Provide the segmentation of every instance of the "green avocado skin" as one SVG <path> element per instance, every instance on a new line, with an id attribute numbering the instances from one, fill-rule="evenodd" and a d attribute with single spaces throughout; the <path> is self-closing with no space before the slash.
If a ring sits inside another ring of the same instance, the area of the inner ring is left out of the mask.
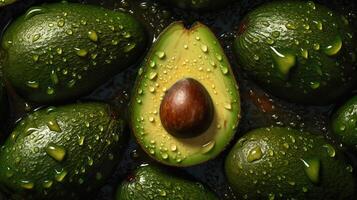
<path id="1" fill-rule="evenodd" d="M 198 10 L 204 10 L 202 11 L 208 10 L 212 10 L 223 7 L 232 2 L 232 0 L 160 0 L 164 3 L 167 3 L 175 6 L 181 8 L 185 9 Z"/>
<path id="2" fill-rule="evenodd" d="M 18 0 L 0 0 L 0 7 L 2 7 L 13 3 L 17 1 Z"/>
<path id="3" fill-rule="evenodd" d="M 357 79 L 356 73 L 356 42 L 347 19 L 323 6 L 312 2 L 296 1 L 275 1 L 263 5 L 250 12 L 242 21 L 234 43 L 235 53 L 241 67 L 249 74 L 251 78 L 274 95 L 288 100 L 297 103 L 320 105 L 331 103 L 351 88 Z M 283 72 L 279 69 L 279 65 L 283 67 Z"/>
<path id="4" fill-rule="evenodd" d="M 55 108 L 53 107 L 44 108 L 34 112 L 20 121 L 1 149 L 0 154 L 0 182 L 7 192 L 12 195 L 12 199 L 62 199 L 66 198 L 77 199 L 79 195 L 86 194 L 99 187 L 112 171 L 118 160 L 117 156 L 124 141 L 125 141 L 123 133 L 124 123 L 115 113 L 109 105 L 101 103 L 91 103 L 89 102 L 67 105 Z"/>
<path id="5" fill-rule="evenodd" d="M 122 182 L 120 186 L 118 187 L 116 195 L 116 200 L 148 200 L 146 199 L 165 200 L 169 199 L 172 200 L 179 200 L 183 199 L 188 200 L 217 200 L 217 197 L 210 191 L 205 188 L 202 184 L 188 180 L 182 178 L 172 174 L 169 174 L 166 170 L 159 167 L 147 165 L 143 165 L 138 168 L 127 180 Z"/>
<path id="6" fill-rule="evenodd" d="M 30 8 L 27 13 L 15 20 L 7 29 L 2 39 L 2 47 L 5 52 L 3 63 L 3 70 L 6 78 L 13 86 L 17 92 L 28 100 L 41 103 L 56 102 L 75 98 L 88 93 L 117 73 L 133 64 L 141 55 L 145 49 L 146 39 L 146 32 L 140 22 L 127 13 L 119 11 L 115 12 L 94 6 L 71 3 L 54 3 Z"/>
<path id="7" fill-rule="evenodd" d="M 340 138 L 343 143 L 349 146 L 352 146 L 357 145 L 357 95 L 355 95 L 341 106 L 334 114 L 331 121 L 332 130 L 335 135 Z"/>
<path id="8" fill-rule="evenodd" d="M 226 175 L 230 184 L 235 192 L 246 199 L 312 199 L 317 200 L 350 199 L 354 199 L 354 192 L 355 184 L 352 172 L 352 167 L 346 163 L 342 153 L 329 144 L 326 140 L 319 136 L 313 135 L 308 133 L 286 128 L 273 127 L 267 128 L 255 129 L 243 136 L 236 144 L 227 156 L 225 164 Z M 309 169 L 305 163 L 311 167 L 311 173 L 314 178 L 310 178 L 305 171 Z M 314 167 L 309 160 L 314 161 L 319 163 L 319 167 Z"/>

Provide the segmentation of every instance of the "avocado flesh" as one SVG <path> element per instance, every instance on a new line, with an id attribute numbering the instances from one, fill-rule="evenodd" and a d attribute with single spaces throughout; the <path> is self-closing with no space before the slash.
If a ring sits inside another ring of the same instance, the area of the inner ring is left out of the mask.
<path id="1" fill-rule="evenodd" d="M 185 179 L 173 174 L 170 174 L 169 171 L 165 170 L 161 168 L 149 165 L 145 165 L 139 167 L 134 173 L 133 175 L 130 175 L 129 180 L 123 181 L 117 190 L 116 195 L 116 200 L 145 200 L 149 199 L 166 200 L 168 199 L 173 200 L 179 199 L 206 200 L 214 200 L 218 199 L 212 192 L 207 189 L 200 183 Z"/>
<path id="2" fill-rule="evenodd" d="M 153 158 L 158 161 L 167 165 L 172 165 L 181 167 L 199 164 L 215 157 L 223 150 L 233 137 L 238 125 L 240 110 L 240 103 L 238 87 L 228 61 L 219 43 L 212 32 L 204 24 L 197 23 L 188 31 L 181 22 L 175 22 L 168 27 L 159 37 L 148 54 L 139 73 L 134 89 L 134 93 L 131 100 L 131 123 L 133 132 L 142 148 Z M 174 137 L 165 130 L 160 120 L 159 109 L 166 90 L 179 80 L 184 78 L 192 78 L 200 82 L 205 88 L 211 97 L 214 111 L 213 120 L 211 124 L 206 131 L 195 137 L 187 138 L 180 138 Z"/>
<path id="3" fill-rule="evenodd" d="M 338 137 L 340 138 L 343 143 L 349 146 L 353 146 L 357 145 L 357 95 L 355 95 L 340 107 L 334 114 L 331 121 L 332 129 L 333 133 Z"/>
<path id="4" fill-rule="evenodd" d="M 234 191 L 246 199 L 278 199 L 353 199 L 355 191 L 355 184 L 351 165 L 348 165 L 341 151 L 335 148 L 320 136 L 314 135 L 287 128 L 274 127 L 268 128 L 255 129 L 243 136 L 235 145 L 227 156 L 225 165 L 226 175 Z"/>
<path id="5" fill-rule="evenodd" d="M 0 182 L 15 199 L 16 196 L 28 199 L 62 199 L 70 196 L 72 200 L 85 193 L 78 193 L 78 191 L 85 191 L 87 193 L 98 188 L 106 178 L 110 176 L 113 168 L 116 164 L 118 159 L 118 152 L 124 140 L 123 132 L 124 124 L 122 120 L 117 117 L 110 106 L 102 103 L 82 103 L 78 104 L 67 105 L 55 108 L 51 107 L 36 111 L 20 121 L 1 149 L 0 156 L 1 165 L 0 168 Z"/>
<path id="6" fill-rule="evenodd" d="M 22 16 L 17 19 L 7 28 L 2 39 L 2 47 L 4 51 L 3 68 L 5 77 L 19 94 L 28 100 L 41 103 L 57 102 L 72 99 L 87 94 L 114 75 L 133 64 L 145 49 L 146 34 L 141 24 L 129 14 L 119 11 L 113 11 L 94 6 L 71 3 L 54 3 L 31 8 Z"/>
<path id="7" fill-rule="evenodd" d="M 160 0 L 164 3 L 168 3 L 180 8 L 187 9 L 197 10 L 201 10 L 205 11 L 208 10 L 212 10 L 223 7 L 232 2 L 232 0 Z"/>
<path id="8" fill-rule="evenodd" d="M 2 7 L 13 3 L 17 1 L 18 0 L 0 0 L 0 7 Z"/>
<path id="9" fill-rule="evenodd" d="M 332 103 L 352 87 L 357 78 L 355 65 L 356 41 L 351 28 L 346 18 L 318 4 L 312 2 L 294 1 L 275 1 L 256 8 L 243 19 L 234 46 L 238 61 L 243 69 L 258 83 L 274 95 L 296 103 L 320 105 Z"/>

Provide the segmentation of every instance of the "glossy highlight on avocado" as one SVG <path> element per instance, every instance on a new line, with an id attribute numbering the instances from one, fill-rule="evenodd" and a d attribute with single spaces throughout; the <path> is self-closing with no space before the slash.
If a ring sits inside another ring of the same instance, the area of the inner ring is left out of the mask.
<path id="1" fill-rule="evenodd" d="M 3 60 L 3 70 L 6 78 L 20 95 L 31 101 L 43 103 L 56 102 L 72 99 L 86 94 L 94 89 L 114 75 L 134 63 L 145 49 L 146 33 L 140 22 L 129 14 L 119 11 L 113 11 L 94 6 L 71 3 L 54 3 L 33 7 L 13 22 L 6 30 L 2 39 L 2 47 L 5 53 Z"/>
<path id="2" fill-rule="evenodd" d="M 228 61 L 218 41 L 208 27 L 200 23 L 194 24 L 191 29 L 186 29 L 181 22 L 175 22 L 168 27 L 159 37 L 154 44 L 143 63 L 138 76 L 131 101 L 131 124 L 135 137 L 143 149 L 154 159 L 164 164 L 182 167 L 199 164 L 215 157 L 223 150 L 233 137 L 239 121 L 240 107 L 240 101 L 238 87 Z M 212 115 L 213 119 L 196 117 L 187 119 L 193 115 L 185 115 L 181 113 L 177 113 L 166 119 L 165 112 L 160 112 L 160 107 L 167 103 L 165 99 L 166 95 L 170 95 L 171 88 L 175 97 L 170 99 L 168 104 L 175 105 L 166 110 L 178 112 L 197 113 L 193 116 L 203 114 L 206 109 L 212 109 Z M 180 116 L 187 117 L 176 121 L 187 123 L 183 126 L 179 126 L 179 130 L 187 130 L 186 137 L 177 136 L 164 126 L 162 118 L 170 123 L 175 124 L 175 119 Z M 191 124 L 208 123 L 197 134 L 197 128 L 185 129 L 181 128 L 189 124 L 188 122 L 194 122 Z M 191 93 L 189 88 L 209 96 L 194 103 L 195 94 Z M 188 83 L 190 87 L 176 87 L 175 85 L 186 79 L 192 79 L 199 83 Z M 196 105 L 212 101 L 212 108 L 209 108 L 210 102 L 199 111 Z M 182 108 L 177 107 L 181 104 L 172 103 L 175 99 L 182 102 Z M 191 109 L 197 110 L 197 112 L 189 111 L 190 105 L 192 101 Z"/>
<path id="3" fill-rule="evenodd" d="M 113 168 L 117 163 L 119 157 L 117 156 L 124 139 L 123 131 L 124 127 L 124 123 L 109 105 L 102 103 L 80 103 L 63 106 L 44 108 L 34 112 L 18 122 L 16 127 L 5 143 L 0 152 L 0 183 L 5 186 L 14 199 L 59 199 L 68 198 L 75 199 L 98 188 L 108 176 L 110 176 Z M 77 191 L 87 191 L 81 194 Z"/>
<path id="4" fill-rule="evenodd" d="M 301 132 L 290 128 L 273 127 L 269 128 L 262 128 L 253 130 L 243 136 L 235 145 L 226 158 L 225 166 L 226 176 L 234 191 L 245 199 L 322 199 L 353 199 L 355 192 L 355 182 L 352 172 L 352 167 L 346 161 L 342 152 L 329 143 L 321 136 L 313 135 L 306 132 Z"/>
<path id="5" fill-rule="evenodd" d="M 231 0 L 160 0 L 164 3 L 172 4 L 173 5 L 177 7 L 185 9 L 200 10 L 212 10 L 223 7 L 227 5 L 233 1 Z"/>
<path id="6" fill-rule="evenodd" d="M 186 199 L 199 200 L 217 200 L 218 198 L 211 191 L 206 188 L 200 183 L 182 178 L 162 168 L 151 165 L 142 165 L 131 175 L 128 176 L 127 180 L 123 181 L 118 188 L 116 194 L 116 200 L 148 200 L 146 199 L 165 200 L 169 199 L 172 200 Z"/>
<path id="7" fill-rule="evenodd" d="M 355 95 L 342 105 L 333 115 L 331 121 L 331 125 L 332 131 L 337 137 L 341 139 L 342 143 L 343 143 L 349 146 L 356 146 L 357 144 L 357 96 Z"/>
<path id="8" fill-rule="evenodd" d="M 242 21 L 234 43 L 236 56 L 241 67 L 258 83 L 274 95 L 296 103 L 322 105 L 331 103 L 350 89 L 357 80 L 356 60 L 356 40 L 348 20 L 343 16 L 321 5 L 312 2 L 294 1 L 274 1 L 263 5 L 250 12 Z"/>

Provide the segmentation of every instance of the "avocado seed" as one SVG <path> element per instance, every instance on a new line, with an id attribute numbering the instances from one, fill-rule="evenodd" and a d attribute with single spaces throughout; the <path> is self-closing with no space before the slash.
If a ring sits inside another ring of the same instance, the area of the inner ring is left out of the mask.
<path id="1" fill-rule="evenodd" d="M 202 84 L 195 80 L 191 78 L 186 78 L 176 82 L 166 93 L 160 107 L 160 118 L 162 123 L 164 127 L 172 136 L 184 138 L 196 136 L 204 132 L 210 125 L 213 119 L 213 107 L 212 100 L 209 94 Z"/>

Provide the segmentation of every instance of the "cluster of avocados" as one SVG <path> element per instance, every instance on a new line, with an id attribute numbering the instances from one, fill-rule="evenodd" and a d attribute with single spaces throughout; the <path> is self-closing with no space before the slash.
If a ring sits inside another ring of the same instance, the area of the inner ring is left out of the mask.
<path id="1" fill-rule="evenodd" d="M 314 199 L 319 200 L 356 199 L 356 182 L 352 164 L 344 149 L 320 134 L 286 126 L 266 126 L 252 129 L 243 134 L 240 128 L 241 118 L 245 115 L 236 73 L 239 69 L 263 89 L 290 104 L 315 105 L 328 105 L 351 93 L 357 82 L 356 54 L 357 48 L 353 28 L 345 16 L 311 1 L 272 1 L 257 7 L 241 19 L 235 38 L 231 43 L 236 62 L 225 51 L 214 31 L 199 21 L 189 25 L 166 16 L 171 25 L 163 27 L 151 27 L 156 18 L 162 18 L 159 13 L 146 23 L 147 15 L 137 16 L 140 11 L 120 9 L 110 10 L 93 5 L 64 2 L 32 6 L 8 25 L 1 37 L 0 58 L 1 74 L 0 97 L 0 122 L 12 125 L 1 127 L 0 144 L 0 199 L 28 200 L 47 199 L 91 199 L 108 180 L 123 158 L 130 132 L 144 155 L 145 161 L 130 169 L 130 173 L 115 182 L 117 187 L 112 199 L 121 200 L 214 200 L 223 199 L 207 186 L 191 178 L 179 169 L 202 164 L 223 154 L 222 172 L 233 193 L 240 199 Z M 331 116 L 329 130 L 339 142 L 356 152 L 357 144 L 357 96 L 353 95 L 344 105 L 336 107 Z M 134 70 L 138 66 L 136 81 L 132 86 L 129 105 L 117 106 L 116 102 L 81 99 L 109 80 L 115 75 L 126 70 Z M 204 12 L 233 4 L 233 0 L 159 0 L 162 4 L 197 12 Z M 25 114 L 15 123 L 11 124 L 14 108 L 13 97 L 9 98 L 6 91 L 40 107 Z M 0 0 L 0 7 L 10 4 L 16 1 Z M 147 9 L 147 4 L 139 4 L 143 9 Z"/>

